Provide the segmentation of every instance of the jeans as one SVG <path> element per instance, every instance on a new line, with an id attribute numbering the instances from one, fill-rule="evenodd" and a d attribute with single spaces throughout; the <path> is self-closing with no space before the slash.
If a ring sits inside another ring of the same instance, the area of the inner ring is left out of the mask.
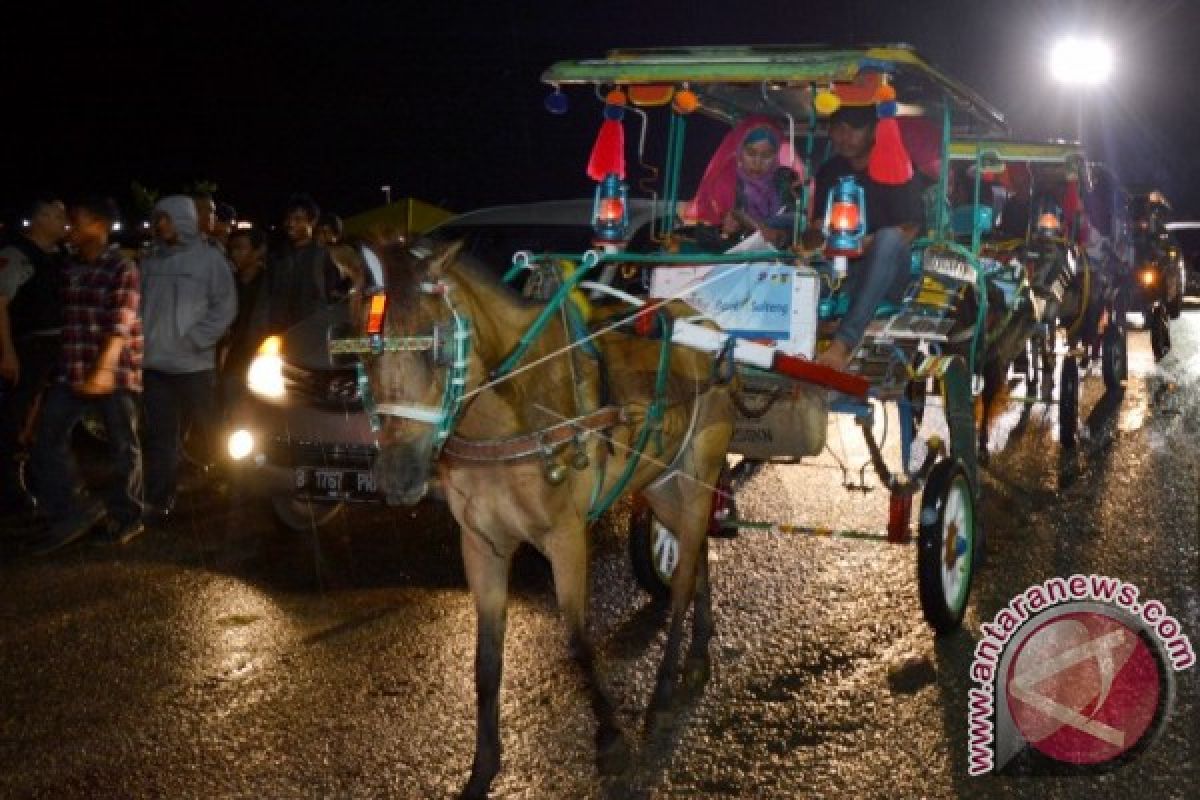
<path id="1" fill-rule="evenodd" d="M 47 390 L 31 460 L 32 474 L 39 503 L 53 520 L 65 518 L 83 509 L 76 491 L 80 486 L 71 449 L 71 432 L 89 410 L 97 412 L 107 431 L 112 474 L 104 493 L 104 503 L 109 516 L 122 526 L 142 518 L 142 463 L 137 431 L 138 407 L 136 393 L 124 390 L 96 397 L 78 395 L 65 383 L 57 382 Z"/>
<path id="2" fill-rule="evenodd" d="M 57 364 L 61 346 L 61 338 L 57 335 L 21 337 L 14 344 L 20 367 L 19 381 L 14 385 L 5 386 L 0 401 L 0 494 L 6 497 L 19 496 L 22 488 L 19 455 L 24 449 L 21 439 L 30 414 L 43 391 L 47 386 Z"/>
<path id="3" fill-rule="evenodd" d="M 217 429 L 220 421 L 215 370 L 175 374 L 146 369 L 143 373 L 145 420 L 146 479 L 146 503 L 160 510 L 168 509 L 173 501 L 177 486 L 181 447 L 182 423 L 185 418 L 191 421 L 202 448 L 201 458 L 207 463 L 212 459 Z"/>
<path id="4" fill-rule="evenodd" d="M 860 259 L 851 262 L 844 288 L 850 298 L 850 305 L 834 336 L 853 350 L 857 347 L 877 309 L 885 300 L 894 303 L 902 302 L 910 280 L 911 268 L 909 240 L 897 226 L 877 230 L 873 236 L 873 242 Z"/>

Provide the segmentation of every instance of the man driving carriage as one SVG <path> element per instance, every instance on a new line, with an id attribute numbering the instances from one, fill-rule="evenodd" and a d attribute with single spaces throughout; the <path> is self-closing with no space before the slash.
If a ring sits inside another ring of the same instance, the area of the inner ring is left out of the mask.
<path id="1" fill-rule="evenodd" d="M 922 228 L 924 218 L 921 191 L 915 174 L 899 185 L 887 185 L 876 180 L 869 174 L 868 163 L 875 143 L 876 113 L 874 106 L 841 106 L 829 119 L 829 137 L 835 154 L 816 173 L 815 208 L 842 176 L 853 176 L 865 192 L 867 230 L 863 255 L 851 263 L 844 288 L 850 298 L 850 306 L 837 328 L 829 345 L 817 359 L 821 363 L 841 370 L 848 365 L 873 315 L 883 302 L 900 303 L 910 281 L 910 244 Z"/>

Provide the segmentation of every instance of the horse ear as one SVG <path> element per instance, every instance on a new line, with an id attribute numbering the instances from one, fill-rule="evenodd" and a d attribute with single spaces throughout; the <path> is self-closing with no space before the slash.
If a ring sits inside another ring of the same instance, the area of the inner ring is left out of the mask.
<path id="1" fill-rule="evenodd" d="M 429 277 L 436 280 L 442 278 L 451 265 L 456 261 L 464 245 L 464 240 L 458 240 L 447 245 L 439 246 L 431 256 L 427 273 Z"/>

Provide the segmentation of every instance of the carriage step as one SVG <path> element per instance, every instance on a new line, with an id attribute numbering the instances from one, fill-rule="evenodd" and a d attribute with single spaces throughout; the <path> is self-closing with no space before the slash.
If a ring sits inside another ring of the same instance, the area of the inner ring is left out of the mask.
<path id="1" fill-rule="evenodd" d="M 867 335 L 879 338 L 903 338 L 945 341 L 948 334 L 954 325 L 954 320 L 941 316 L 934 316 L 912 313 L 902 313 L 890 319 L 875 322 L 868 326 Z"/>

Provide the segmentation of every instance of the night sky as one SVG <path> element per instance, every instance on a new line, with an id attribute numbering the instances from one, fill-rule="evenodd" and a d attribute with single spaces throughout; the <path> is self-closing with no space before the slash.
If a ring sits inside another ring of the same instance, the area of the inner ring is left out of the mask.
<path id="1" fill-rule="evenodd" d="M 48 189 L 67 197 L 101 190 L 133 211 L 128 185 L 135 180 L 166 194 L 197 180 L 214 181 L 220 198 L 259 222 L 276 222 L 288 193 L 308 190 L 326 209 L 347 215 L 382 202 L 381 185 L 460 211 L 493 203 L 578 196 L 590 190 L 582 171 L 599 118 L 599 106 L 577 91 L 570 115 L 555 118 L 543 111 L 540 71 L 556 59 L 601 56 L 608 48 L 671 45 L 908 42 L 932 62 L 973 87 L 1007 114 L 1017 133 L 1072 136 L 1076 101 L 1052 84 L 1045 69 L 1050 42 L 1069 30 L 1100 32 L 1113 44 L 1119 66 L 1115 80 L 1085 97 L 1085 141 L 1131 183 L 1163 185 L 1183 214 L 1200 214 L 1200 161 L 1197 157 L 1200 3 L 1182 0 L 1031 2 L 1025 0 L 709 2 L 565 2 L 300 2 L 279 3 L 178 3 L 92 4 L 87 11 L 67 11 L 61 4 L 25 3 L 5 11 L 4 126 L 5 177 L 0 196 L 7 219 L 34 193 Z"/>

